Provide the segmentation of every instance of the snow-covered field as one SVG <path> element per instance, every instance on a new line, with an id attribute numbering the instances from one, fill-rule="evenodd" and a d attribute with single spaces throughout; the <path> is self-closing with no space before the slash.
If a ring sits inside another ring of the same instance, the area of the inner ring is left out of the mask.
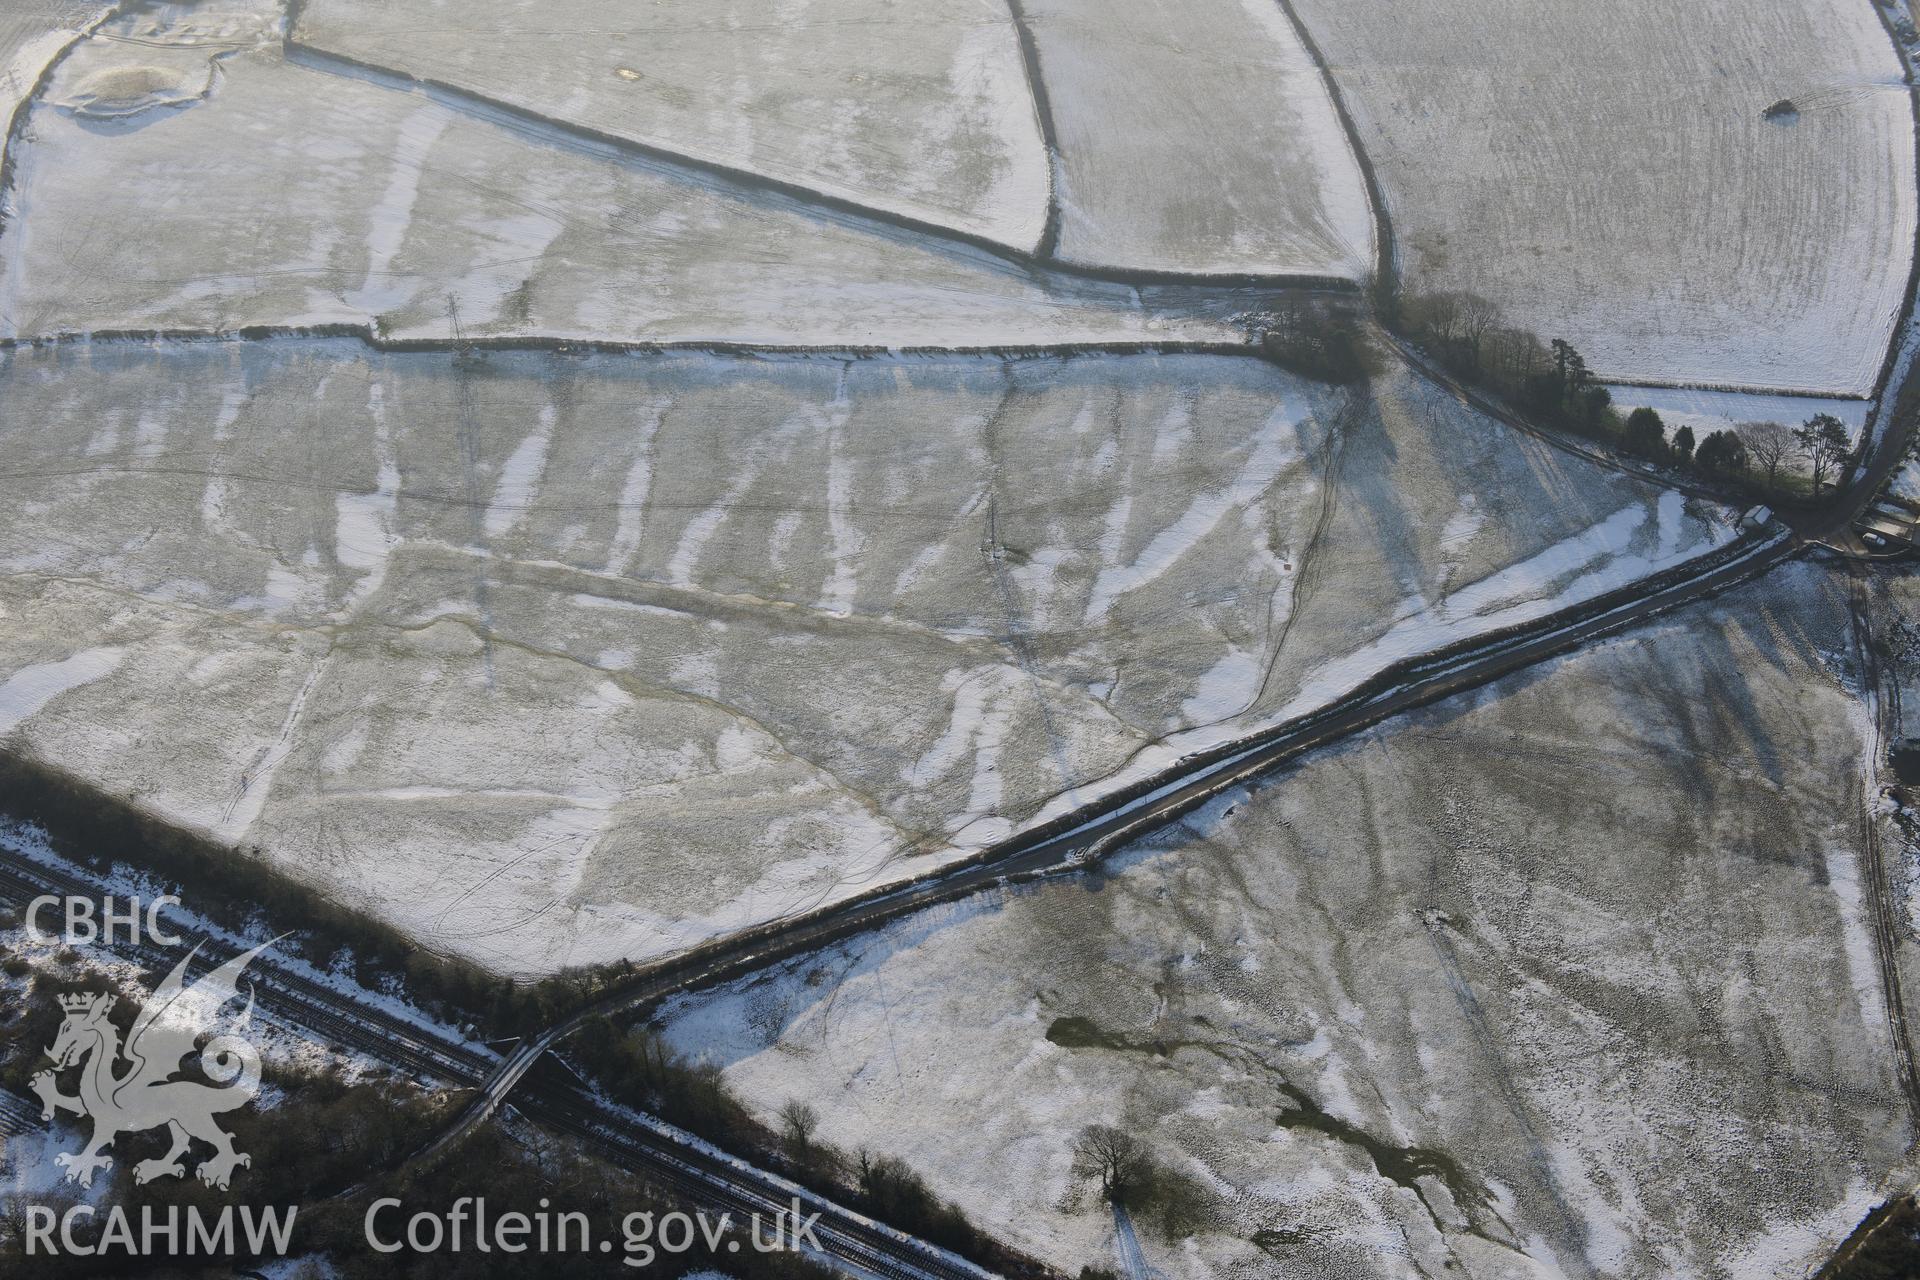
<path id="1" fill-rule="evenodd" d="M 1640 406 L 1655 409 L 1663 418 L 1669 441 L 1680 426 L 1690 427 L 1698 443 L 1713 431 L 1736 430 L 1744 424 L 1770 422 L 1796 429 L 1819 413 L 1841 420 L 1856 448 L 1860 443 L 1870 408 L 1869 401 L 1826 397 L 1773 395 L 1617 385 L 1610 387 L 1614 407 L 1625 414 Z M 1790 450 L 1780 463 L 1781 474 L 1811 474 L 1811 461 L 1797 450 Z"/>
<path id="2" fill-rule="evenodd" d="M 568 123 L 1032 250 L 1043 232 L 1048 200 L 1048 160 L 1011 17 L 1003 5 L 954 0 L 786 0 L 776 6 L 739 0 L 656 0 L 639 14 L 632 4 L 598 0 L 306 0 L 293 36 L 306 46 L 446 83 Z"/>
<path id="3" fill-rule="evenodd" d="M 1856 445 L 1864 427 L 1870 405 L 1868 401 L 1825 397 L 1763 395 L 1670 388 L 1612 386 L 1613 406 L 1624 413 L 1643 406 L 1658 411 L 1667 425 L 1669 436 L 1679 425 L 1689 425 L 1700 439 L 1709 431 L 1732 429 L 1746 422 L 1777 422 L 1793 429 L 1817 414 L 1828 414 L 1843 422 Z"/>
<path id="4" fill-rule="evenodd" d="M 15 217 L 0 236 L 0 336 L 127 329 L 229 329 L 252 325 L 372 324 L 389 336 L 447 337 L 455 303 L 466 333 L 660 341 L 734 340 L 780 344 L 978 345 L 1150 339 L 1244 341 L 1242 330 L 1220 318 L 1246 305 L 1230 295 L 1187 300 L 1024 269 L 990 252 L 705 179 L 681 166 L 643 161 L 577 137 L 374 80 L 285 62 L 269 30 L 250 48 L 208 49 L 170 25 L 129 40 L 126 17 L 74 52 L 36 108 L 18 162 Z M 181 107 L 156 102 L 109 122 L 78 114 L 98 98 L 102 77 L 167 90 L 181 84 L 179 59 L 218 60 L 208 96 Z"/>
<path id="5" fill-rule="evenodd" d="M 650 9 L 643 24 L 607 0 L 376 3 L 372 0 L 309 0 L 294 33 L 301 46 L 455 86 L 565 122 L 1032 250 L 1040 244 L 1051 196 L 1060 204 L 1060 257 L 1079 264 L 1160 271 L 1360 278 L 1372 266 L 1372 225 L 1360 172 L 1319 72 L 1273 0 L 1113 1 L 1039 0 L 1026 6 L 1061 155 L 1052 175 L 1011 12 L 1000 4 L 940 3 L 906 10 L 889 0 L 798 0 L 769 15 L 762 7 L 682 1 Z"/>
<path id="6" fill-rule="evenodd" d="M 670 1039 L 723 1065 L 730 1083 L 769 1115 L 791 1096 L 816 1105 L 827 1141 L 902 1156 L 985 1225 L 1067 1267 L 1113 1263 L 1113 1223 L 1069 1174 L 1075 1133 L 1091 1122 L 1126 1126 L 1201 1193 L 1206 1229 L 1178 1244 L 1162 1243 L 1149 1216 L 1137 1223 L 1150 1265 L 1170 1276 L 1803 1277 L 1894 1183 L 1912 1135 L 1897 1083 L 1858 863 L 1871 719 L 1847 676 L 1846 580 L 1798 565 L 1626 636 L 1373 730 L 1126 852 L 1102 872 L 940 909 L 666 1010 Z"/>
<path id="7" fill-rule="evenodd" d="M 281 870 L 435 951 L 514 977 L 656 957 L 925 875 L 1210 750 L 1332 705 L 1397 662 L 1565 610 L 1726 545 L 1733 516 L 1503 427 L 1394 361 L 1352 387 L 1308 381 L 1255 356 L 1248 332 L 1298 294 L 1203 276 L 1314 276 L 1345 324 L 1376 262 L 1368 170 L 1385 191 L 1403 294 L 1468 289 L 1541 338 L 1571 339 L 1598 377 L 1735 388 L 1614 393 L 1696 431 L 1832 411 L 1857 433 L 1907 283 L 1917 221 L 1913 118 L 1899 63 L 1868 1 L 1028 0 L 150 0 L 0 0 L 0 125 L 14 115 L 1 234 L 0 445 L 0 749 Z M 805 1097 L 832 1143 L 901 1155 L 990 1230 L 1055 1262 L 1179 1280 L 1249 1277 L 1802 1277 L 1913 1165 L 1869 920 L 1868 844 L 1873 724 L 1848 660 L 1846 579 L 1799 563 L 1756 583 L 1343 742 L 1080 875 L 932 911 L 668 1009 L 669 1033 L 766 1113 Z M 1135 1130 L 1193 1194 L 1200 1228 L 1174 1243 L 1141 1211 L 1145 1260 L 1069 1174 L 1075 1133 L 1095 1121 Z"/>
<path id="8" fill-rule="evenodd" d="M 1320 74 L 1276 0 L 1025 0 L 1062 154 L 1056 181 L 1061 210 L 1059 253 L 1068 260 L 1098 265 L 1188 272 L 1320 275 L 1359 280 L 1373 267 L 1373 229 L 1363 179 Z"/>
<path id="9" fill-rule="evenodd" d="M 924 870 L 1205 747 L 1325 704 L 1400 657 L 1550 612 L 1694 555 L 1729 536 L 1722 517 L 1508 432 L 1401 371 L 1345 393 L 1243 357 L 769 359 L 501 354 L 464 368 L 445 354 L 396 356 L 340 340 L 174 344 L 98 343 L 15 350 L 0 360 L 0 502 L 0 731 L 8 747 L 69 769 L 174 820 L 248 846 L 433 945 L 515 973 L 662 952 Z"/>
<path id="10" fill-rule="evenodd" d="M 1388 199 L 1405 286 L 1412 290 L 1467 289 L 1496 301 L 1512 323 L 1573 342 L 1602 376 L 1853 394 L 1871 390 L 1901 304 L 1914 248 L 1916 208 L 1912 114 L 1895 50 L 1869 3 L 1852 0 L 1757 0 L 1748 4 L 1586 3 L 1581 0 L 1457 0 L 1407 5 L 1298 0 L 1297 9 L 1340 84 Z M 1763 113 L 1781 101 L 1794 107 L 1768 120 Z"/>
<path id="11" fill-rule="evenodd" d="M 1888 490 L 1893 496 L 1912 504 L 1920 504 L 1920 464 L 1909 460 L 1894 474 L 1889 483 Z"/>
<path id="12" fill-rule="evenodd" d="M 16 111 L 32 91 L 47 64 L 106 8 L 79 0 L 11 0 L 0 15 L 0 153 L 4 152 L 6 137 Z"/>

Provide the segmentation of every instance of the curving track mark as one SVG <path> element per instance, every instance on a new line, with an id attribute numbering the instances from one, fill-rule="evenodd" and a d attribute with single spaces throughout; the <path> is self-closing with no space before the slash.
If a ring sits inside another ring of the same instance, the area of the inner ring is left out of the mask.
<path id="1" fill-rule="evenodd" d="M 1294 30 L 1300 42 L 1320 74 L 1357 166 L 1361 172 L 1374 222 L 1376 263 L 1372 285 L 1376 304 L 1397 300 L 1399 292 L 1398 265 L 1394 235 L 1383 189 L 1336 78 L 1309 29 L 1298 15 L 1291 0 L 1275 0 Z"/>
<path id="2" fill-rule="evenodd" d="M 1006 0 L 1015 31 L 1031 96 L 1049 163 L 1048 202 L 1043 233 L 1034 251 L 1039 259 L 1056 260 L 1061 220 L 1059 185 L 1063 161 L 1049 94 L 1044 80 L 1040 53 L 1021 0 Z"/>

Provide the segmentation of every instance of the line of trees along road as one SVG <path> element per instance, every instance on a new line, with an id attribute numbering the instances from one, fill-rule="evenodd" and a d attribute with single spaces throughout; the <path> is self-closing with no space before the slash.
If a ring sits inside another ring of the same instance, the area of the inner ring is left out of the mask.
<path id="1" fill-rule="evenodd" d="M 1829 413 L 1816 413 L 1797 426 L 1770 421 L 1747 422 L 1697 435 L 1689 425 L 1672 430 L 1657 411 L 1641 406 L 1622 416 L 1609 390 L 1598 382 L 1581 353 L 1565 339 L 1542 340 L 1531 332 L 1504 324 L 1495 304 L 1467 292 L 1438 292 L 1402 298 L 1387 313 L 1389 324 L 1458 378 L 1497 395 L 1542 425 L 1588 437 L 1628 455 L 1693 471 L 1737 490 L 1744 496 L 1774 501 L 1818 498 L 1841 477 L 1854 454 L 1846 424 Z M 1787 465 L 1790 460 L 1805 461 L 1807 477 Z"/>

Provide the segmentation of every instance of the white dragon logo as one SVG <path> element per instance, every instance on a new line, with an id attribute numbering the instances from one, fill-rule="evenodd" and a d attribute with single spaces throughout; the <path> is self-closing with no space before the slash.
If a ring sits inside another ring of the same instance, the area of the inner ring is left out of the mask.
<path id="1" fill-rule="evenodd" d="M 67 1014 L 48 1053 L 55 1067 L 36 1073 L 29 1084 L 42 1100 L 44 1120 L 63 1110 L 94 1120 L 93 1134 L 82 1152 L 57 1154 L 68 1180 L 90 1187 L 95 1171 L 112 1167 L 112 1157 L 104 1153 L 119 1135 L 167 1126 L 172 1146 L 163 1157 L 140 1161 L 133 1172 L 137 1183 L 185 1175 L 182 1158 L 194 1138 L 215 1147 L 215 1154 L 201 1163 L 197 1175 L 204 1184 L 225 1190 L 235 1169 L 250 1165 L 250 1157 L 234 1149 L 231 1137 L 215 1121 L 216 1116 L 245 1106 L 258 1094 L 261 1076 L 260 1056 L 253 1046 L 235 1035 L 214 1036 L 199 1051 L 202 1070 L 215 1086 L 190 1079 L 173 1079 L 227 1002 L 236 997 L 239 974 L 271 942 L 236 956 L 188 988 L 182 980 L 198 946 L 173 969 L 135 1019 L 123 1048 L 117 1028 L 107 1020 L 115 998 L 104 994 L 62 995 L 59 1001 Z M 59 1093 L 55 1074 L 83 1062 L 76 1097 Z M 237 1025 L 243 1030 L 250 1020 L 254 1000 L 251 991 Z M 122 1074 L 114 1070 L 123 1057 L 129 1065 Z"/>

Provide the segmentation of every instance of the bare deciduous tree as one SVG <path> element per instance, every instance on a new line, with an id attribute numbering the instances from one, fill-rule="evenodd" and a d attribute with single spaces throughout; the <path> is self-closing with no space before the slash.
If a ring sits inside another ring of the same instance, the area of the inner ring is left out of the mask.
<path id="1" fill-rule="evenodd" d="M 1445 341 L 1451 341 L 1455 335 L 1459 319 L 1461 295 L 1444 290 L 1418 296 L 1412 300 L 1410 317 L 1417 325 Z"/>
<path id="2" fill-rule="evenodd" d="M 1514 387 L 1521 387 L 1546 369 L 1550 358 L 1545 348 L 1533 334 L 1520 329 L 1499 327 L 1491 330 L 1484 339 L 1484 369 Z"/>
<path id="3" fill-rule="evenodd" d="M 1775 483 L 1779 467 L 1794 447 L 1793 433 L 1783 423 L 1769 421 L 1755 421 L 1737 424 L 1735 433 L 1745 445 L 1749 456 L 1756 465 L 1764 469 L 1769 487 Z"/>
<path id="4" fill-rule="evenodd" d="M 1150 1168 L 1150 1160 L 1142 1144 L 1131 1134 L 1108 1125 L 1091 1125 L 1082 1130 L 1075 1146 L 1073 1172 L 1079 1177 L 1097 1179 L 1103 1197 L 1110 1202 L 1120 1202 L 1143 1182 Z"/>
<path id="5" fill-rule="evenodd" d="M 1458 338 L 1469 350 L 1476 365 L 1481 361 L 1483 342 L 1499 323 L 1500 314 L 1496 306 L 1487 299 L 1471 293 L 1461 293 L 1457 298 L 1455 326 Z"/>
<path id="6" fill-rule="evenodd" d="M 805 1153 L 811 1148 L 813 1137 L 818 1128 L 819 1118 L 817 1111 L 810 1105 L 798 1099 L 788 1099 L 778 1114 L 787 1141 L 796 1153 Z"/>

